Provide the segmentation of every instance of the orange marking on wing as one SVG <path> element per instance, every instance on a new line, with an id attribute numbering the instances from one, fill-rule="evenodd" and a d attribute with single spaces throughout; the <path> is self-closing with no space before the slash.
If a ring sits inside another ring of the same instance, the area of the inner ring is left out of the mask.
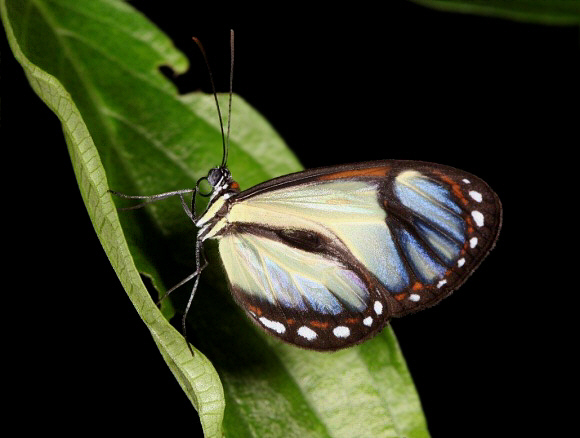
<path id="1" fill-rule="evenodd" d="M 412 286 L 412 290 L 416 291 L 417 290 L 421 290 L 423 288 L 423 284 L 419 282 L 417 282 Z"/>
<path id="2" fill-rule="evenodd" d="M 355 324 L 359 322 L 359 319 L 357 318 L 350 318 L 343 321 L 346 323 L 351 324 Z"/>
<path id="3" fill-rule="evenodd" d="M 230 188 L 237 190 L 241 189 L 240 188 L 239 184 L 235 181 L 230 185 Z"/>
<path id="4" fill-rule="evenodd" d="M 473 222 L 471 217 L 469 216 L 467 217 L 466 218 L 467 227 L 468 234 L 472 234 L 474 231 Z"/>
<path id="5" fill-rule="evenodd" d="M 247 309 L 252 312 L 256 314 L 257 316 L 261 316 L 262 314 L 262 310 L 260 308 L 253 306 L 249 306 L 251 305 L 247 306 Z"/>
<path id="6" fill-rule="evenodd" d="M 441 180 L 452 186 L 455 185 L 457 185 L 454 180 L 449 177 L 443 173 L 441 172 L 436 171 L 435 173 L 436 173 L 440 176 Z"/>
<path id="7" fill-rule="evenodd" d="M 329 325 L 329 323 L 319 321 L 313 320 L 315 321 L 310 321 L 310 325 L 314 327 L 321 328 L 327 328 Z"/>
<path id="8" fill-rule="evenodd" d="M 464 205 L 468 205 L 468 200 L 464 197 L 460 187 L 455 181 L 444 174 L 439 172 L 437 172 L 441 179 L 445 182 L 450 185 L 453 193 Z"/>
<path id="9" fill-rule="evenodd" d="M 398 301 L 402 301 L 405 298 L 407 294 L 405 293 L 400 293 L 402 294 L 398 294 L 393 297 Z"/>
<path id="10" fill-rule="evenodd" d="M 287 319 L 287 321 L 286 321 L 288 325 L 293 325 L 296 321 L 293 319 Z"/>
<path id="11" fill-rule="evenodd" d="M 345 178 L 349 178 L 361 176 L 376 176 L 383 177 L 387 175 L 390 169 L 389 167 L 385 166 L 378 167 L 369 168 L 361 169 L 354 169 L 337 172 L 326 175 L 320 176 L 320 180 L 331 180 Z"/>

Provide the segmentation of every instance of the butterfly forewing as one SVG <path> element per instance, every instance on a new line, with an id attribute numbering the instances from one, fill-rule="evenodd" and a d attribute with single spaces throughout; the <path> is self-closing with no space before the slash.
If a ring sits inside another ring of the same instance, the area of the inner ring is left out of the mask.
<path id="1" fill-rule="evenodd" d="M 257 325 L 285 341 L 302 347 L 320 350 L 332 350 L 347 347 L 371 337 L 384 326 L 390 317 L 399 316 L 433 305 L 456 289 L 478 265 L 494 244 L 501 224 L 501 206 L 498 198 L 483 181 L 472 175 L 446 166 L 410 161 L 383 161 L 310 170 L 277 178 L 235 195 L 225 201 L 218 219 L 212 219 L 208 236 L 220 239 L 219 250 L 234 297 Z"/>

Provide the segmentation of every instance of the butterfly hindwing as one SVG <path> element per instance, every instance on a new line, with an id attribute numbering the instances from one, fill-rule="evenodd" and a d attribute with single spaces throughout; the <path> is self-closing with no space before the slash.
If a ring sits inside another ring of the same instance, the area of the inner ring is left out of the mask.
<path id="1" fill-rule="evenodd" d="M 335 256 L 341 252 L 340 248 L 332 248 L 331 241 L 317 251 L 308 244 L 296 245 L 297 235 L 288 239 L 281 233 L 273 233 L 256 227 L 249 231 L 241 228 L 220 238 L 219 248 L 223 263 L 229 279 L 231 289 L 236 300 L 256 324 L 285 341 L 299 346 L 321 350 L 332 350 L 364 340 L 383 326 L 382 310 L 385 306 L 382 295 L 378 293 L 374 279 L 355 261 L 346 254 L 341 258 Z"/>
<path id="2" fill-rule="evenodd" d="M 429 163 L 406 161 L 382 161 L 310 170 L 274 179 L 237 194 L 225 201 L 211 236 L 220 240 L 219 250 L 235 299 L 258 325 L 287 342 L 315 350 L 334 350 L 355 344 L 372 336 L 384 326 L 390 317 L 403 315 L 435 304 L 462 284 L 493 246 L 501 224 L 501 207 L 497 195 L 479 178 L 453 168 Z"/>

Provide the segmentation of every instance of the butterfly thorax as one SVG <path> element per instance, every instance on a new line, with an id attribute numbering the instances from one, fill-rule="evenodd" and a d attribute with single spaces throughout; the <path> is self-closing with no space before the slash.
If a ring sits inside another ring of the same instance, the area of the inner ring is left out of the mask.
<path id="1" fill-rule="evenodd" d="M 230 198 L 235 195 L 240 191 L 238 182 L 234 181 L 229 170 L 225 167 L 217 167 L 210 170 L 206 178 L 211 186 L 210 200 L 205 212 L 200 216 L 196 222 L 196 226 L 200 229 L 198 235 L 198 239 L 204 240 L 214 237 L 217 232 L 227 224 L 227 214 L 231 205 Z"/>

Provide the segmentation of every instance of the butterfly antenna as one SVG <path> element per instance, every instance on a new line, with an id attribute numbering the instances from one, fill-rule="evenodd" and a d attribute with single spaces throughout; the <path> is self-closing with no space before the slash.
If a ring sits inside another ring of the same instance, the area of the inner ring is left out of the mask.
<path id="1" fill-rule="evenodd" d="M 226 167 L 227 161 L 227 157 L 229 149 L 231 118 L 232 107 L 233 85 L 234 61 L 234 31 L 230 29 L 230 70 L 229 91 L 228 114 L 227 134 L 226 137 L 227 146 L 224 151 L 224 154 L 221 167 Z"/>
<path id="2" fill-rule="evenodd" d="M 224 130 L 222 117 L 219 103 L 211 69 L 208 60 L 205 50 L 201 42 L 197 37 L 193 37 L 194 42 L 198 45 L 204 59 L 208 72 L 213 94 L 217 109 L 220 126 L 221 133 L 222 137 L 223 153 L 222 166 L 224 165 L 227 155 L 227 149 L 226 137 L 224 133 Z M 228 135 L 229 137 L 229 130 Z"/>

